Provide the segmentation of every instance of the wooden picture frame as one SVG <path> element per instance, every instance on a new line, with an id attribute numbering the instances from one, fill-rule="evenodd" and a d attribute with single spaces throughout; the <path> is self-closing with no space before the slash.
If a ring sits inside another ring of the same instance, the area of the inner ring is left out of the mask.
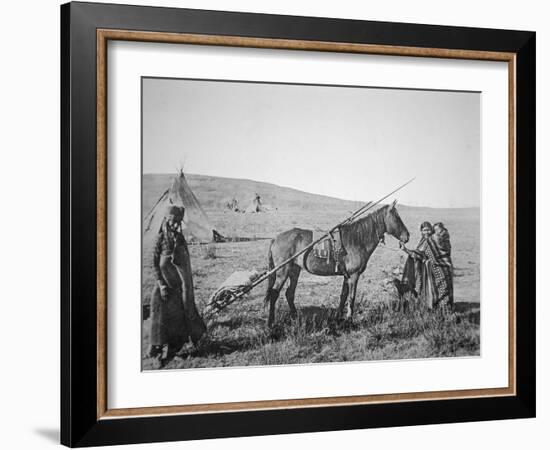
<path id="1" fill-rule="evenodd" d="M 85 3 L 69 3 L 61 7 L 61 201 L 62 207 L 61 228 L 61 442 L 69 447 L 335 430 L 376 427 L 534 417 L 535 413 L 535 117 L 535 33 L 529 32 L 240 13 Z M 111 410 L 107 403 L 106 321 L 107 227 L 107 128 L 106 105 L 107 44 L 108 40 L 118 40 L 351 53 L 505 61 L 509 70 L 509 277 L 509 385 L 505 388 L 314 398 L 207 404 L 198 406 L 186 405 Z"/>

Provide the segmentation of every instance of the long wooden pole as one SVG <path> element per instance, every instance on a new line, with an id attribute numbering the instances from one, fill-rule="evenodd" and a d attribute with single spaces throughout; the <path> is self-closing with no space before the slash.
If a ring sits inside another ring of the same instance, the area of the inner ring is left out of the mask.
<path id="1" fill-rule="evenodd" d="M 161 196 L 150 210 L 144 217 L 143 221 L 145 222 L 149 216 L 151 216 L 151 215 L 159 203 L 168 195 L 169 191 L 169 189 L 167 189 Z M 150 217 L 149 223 L 148 224 L 146 228 L 145 226 L 145 231 L 148 231 L 150 227 L 152 221 L 152 217 Z"/>

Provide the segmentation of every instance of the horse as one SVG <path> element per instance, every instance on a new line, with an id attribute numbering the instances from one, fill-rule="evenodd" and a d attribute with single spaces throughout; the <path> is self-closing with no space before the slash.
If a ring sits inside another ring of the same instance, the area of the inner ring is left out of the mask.
<path id="1" fill-rule="evenodd" d="M 286 297 L 292 317 L 297 316 L 294 298 L 300 272 L 304 268 L 314 274 L 324 276 L 332 276 L 339 275 L 344 277 L 342 287 L 339 306 L 337 312 L 339 317 L 343 317 L 343 310 L 349 297 L 346 319 L 351 320 L 353 315 L 357 286 L 360 275 L 364 272 L 371 255 L 387 233 L 404 243 L 408 242 L 410 234 L 399 216 L 395 201 L 390 205 L 386 205 L 364 217 L 340 226 L 340 237 L 345 253 L 342 259 L 342 271 L 326 273 L 311 270 L 307 263 L 310 252 L 299 256 L 269 276 L 265 299 L 265 304 L 269 303 L 268 327 L 272 327 L 274 320 L 276 302 L 286 281 L 290 278 L 290 282 L 286 292 Z M 268 264 L 270 271 L 284 261 L 303 250 L 313 242 L 313 230 L 294 228 L 281 233 L 271 241 L 268 253 Z"/>

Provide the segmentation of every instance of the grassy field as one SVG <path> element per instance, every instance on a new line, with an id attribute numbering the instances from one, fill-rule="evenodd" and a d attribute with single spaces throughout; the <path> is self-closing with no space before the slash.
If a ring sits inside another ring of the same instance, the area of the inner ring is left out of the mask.
<path id="1" fill-rule="evenodd" d="M 399 205 L 398 210 L 411 235 L 410 247 L 414 247 L 419 239 L 419 224 L 425 220 L 444 222 L 451 235 L 455 270 L 454 287 L 456 307 L 452 314 L 426 311 L 420 306 L 405 313 L 393 311 L 392 306 L 398 296 L 390 281 L 399 274 L 405 259 L 394 238 L 388 237 L 385 246 L 378 246 L 359 282 L 354 322 L 343 324 L 334 319 L 334 310 L 338 304 L 342 279 L 338 277 L 317 277 L 303 271 L 295 294 L 299 317 L 291 321 L 284 295 L 279 298 L 276 324 L 272 330 L 267 330 L 265 325 L 268 309 L 264 307 L 265 285 L 260 285 L 245 298 L 232 305 L 209 324 L 207 334 L 190 356 L 173 358 L 163 368 L 214 367 L 419 358 L 479 355 L 479 208 L 439 209 L 410 207 Z M 307 193 L 249 180 L 236 180 L 188 174 L 187 181 L 221 235 L 232 237 L 271 238 L 283 231 L 293 227 L 326 229 L 342 220 L 362 204 Z M 197 305 L 200 311 L 218 286 L 235 270 L 266 269 L 269 240 L 198 245 L 190 245 Z M 147 212 L 170 183 L 170 175 L 145 175 L 143 181 L 143 212 Z M 276 207 L 278 211 L 260 214 L 241 214 L 224 210 L 224 204 L 234 196 L 244 207 L 256 193 L 266 202 Z M 150 242 L 145 238 L 142 280 L 143 295 L 142 302 L 147 303 L 153 283 Z M 143 369 L 158 369 L 155 362 L 145 357 L 148 341 L 149 320 L 144 320 L 142 336 Z"/>

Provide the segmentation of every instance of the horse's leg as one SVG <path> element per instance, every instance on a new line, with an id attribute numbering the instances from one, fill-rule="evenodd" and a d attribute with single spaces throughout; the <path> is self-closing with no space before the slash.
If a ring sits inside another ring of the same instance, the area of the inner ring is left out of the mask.
<path id="1" fill-rule="evenodd" d="M 286 291 L 286 298 L 290 309 L 291 317 L 297 317 L 297 312 L 294 301 L 295 295 L 295 291 L 297 286 L 298 280 L 301 270 L 300 266 L 296 265 L 297 264 L 292 264 L 289 271 L 290 282 L 288 287 Z"/>
<path id="2" fill-rule="evenodd" d="M 348 295 L 349 291 L 348 278 L 344 276 L 342 287 L 339 306 L 337 312 L 337 314 L 339 318 L 343 316 L 343 311 Z"/>
<path id="3" fill-rule="evenodd" d="M 267 325 L 268 327 L 272 327 L 275 317 L 275 306 L 281 290 L 288 277 L 289 273 L 288 267 L 283 267 L 277 272 L 275 281 L 273 285 L 269 291 L 266 297 L 269 301 L 269 307 L 270 307 Z"/>
<path id="4" fill-rule="evenodd" d="M 348 281 L 349 297 L 347 313 L 346 318 L 351 319 L 353 315 L 357 286 L 360 273 L 356 272 L 351 274 L 347 281 Z"/>

